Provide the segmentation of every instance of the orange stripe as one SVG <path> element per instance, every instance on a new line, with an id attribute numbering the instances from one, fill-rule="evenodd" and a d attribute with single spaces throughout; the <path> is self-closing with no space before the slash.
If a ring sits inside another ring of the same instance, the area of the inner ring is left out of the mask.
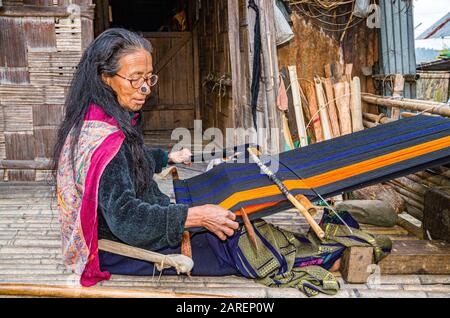
<path id="1" fill-rule="evenodd" d="M 364 161 L 341 168 L 302 180 L 287 180 L 283 182 L 289 190 L 296 189 L 307 189 L 319 187 L 336 182 L 364 173 L 388 166 L 400 162 L 449 147 L 450 147 L 450 136 L 448 136 L 419 145 L 404 149 Z M 235 193 L 218 205 L 226 209 L 231 208 L 240 202 L 255 199 L 276 195 L 281 193 L 279 189 L 276 185 L 262 187 Z"/>

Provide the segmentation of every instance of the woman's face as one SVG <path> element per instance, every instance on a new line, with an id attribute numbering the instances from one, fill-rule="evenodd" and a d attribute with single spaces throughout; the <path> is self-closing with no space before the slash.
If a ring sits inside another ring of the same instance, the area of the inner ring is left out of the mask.
<path id="1" fill-rule="evenodd" d="M 110 77 L 103 75 L 102 78 L 115 92 L 117 94 L 117 98 L 120 105 L 130 111 L 139 111 L 143 106 L 147 98 L 151 92 L 151 88 L 146 82 L 142 85 L 146 87 L 146 90 L 133 87 L 128 79 L 138 79 L 142 77 L 147 77 L 153 74 L 152 55 L 147 51 L 143 49 L 140 49 L 132 53 L 125 55 L 121 58 L 119 60 L 120 69 L 115 76 Z"/>

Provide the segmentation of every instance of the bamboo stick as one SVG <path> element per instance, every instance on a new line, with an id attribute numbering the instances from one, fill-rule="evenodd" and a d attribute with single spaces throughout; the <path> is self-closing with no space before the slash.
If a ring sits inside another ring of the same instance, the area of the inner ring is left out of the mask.
<path id="1" fill-rule="evenodd" d="M 101 250 L 112 253 L 124 256 L 155 263 L 155 264 L 159 271 L 161 271 L 165 268 L 174 267 L 178 274 L 183 273 L 190 273 L 194 265 L 192 258 L 184 255 L 165 255 L 139 248 L 126 245 L 121 243 L 105 240 L 98 240 L 98 246 L 99 250 Z"/>
<path id="2" fill-rule="evenodd" d="M 378 105 L 382 105 L 388 107 L 398 107 L 404 109 L 415 111 L 425 111 L 429 113 L 434 114 L 450 117 L 450 106 L 447 104 L 433 102 L 427 101 L 423 101 L 407 99 L 400 99 L 396 100 L 391 98 L 382 96 L 367 94 L 362 94 L 362 100 L 368 103 Z"/>
<path id="3" fill-rule="evenodd" d="M 338 82 L 333 86 L 336 99 L 336 103 L 339 115 L 339 119 L 341 135 L 346 135 L 352 133 L 350 107 L 350 87 L 348 82 Z"/>
<path id="4" fill-rule="evenodd" d="M 363 119 L 363 124 L 365 128 L 373 128 L 379 125 L 370 121 L 364 120 Z"/>
<path id="5" fill-rule="evenodd" d="M 322 82 L 325 90 L 326 99 L 328 104 L 328 110 L 332 132 L 333 138 L 339 137 L 341 135 L 340 131 L 339 122 L 339 118 L 334 95 L 333 91 L 333 87 L 330 78 L 322 78 Z"/>
<path id="6" fill-rule="evenodd" d="M 361 83 L 359 77 L 354 77 L 351 83 L 351 97 L 350 106 L 352 122 L 352 128 L 353 132 L 357 132 L 363 130 L 364 130 L 363 121 L 362 111 L 361 88 Z"/>
<path id="7" fill-rule="evenodd" d="M 259 150 L 253 148 L 248 148 L 248 152 L 257 165 L 260 167 L 262 172 L 267 175 L 268 178 L 275 183 L 280 190 L 287 198 L 297 209 L 301 213 L 318 237 L 321 239 L 325 237 L 325 233 L 310 214 L 307 209 L 301 204 L 297 198 L 293 196 L 282 182 L 268 167 L 264 165 L 258 157 Z M 307 206 L 312 206 L 311 202 Z M 305 196 L 304 200 L 305 199 L 309 202 Z"/>
<path id="8" fill-rule="evenodd" d="M 321 119 L 320 118 L 318 106 L 315 92 L 314 85 L 308 82 L 305 82 L 303 86 L 306 97 L 308 101 L 310 113 L 311 115 L 311 121 L 312 121 L 316 139 L 316 142 L 320 142 L 324 140 L 324 135 L 322 129 Z"/>
<path id="9" fill-rule="evenodd" d="M 157 291 L 132 290 L 124 289 L 102 288 L 92 287 L 88 288 L 80 287 L 60 286 L 21 284 L 0 284 L 0 295 L 17 296 L 47 297 L 68 298 L 189 298 L 200 298 L 209 297 L 214 298 L 218 297 L 227 298 L 232 298 L 228 296 L 212 294 L 167 292 Z"/>
<path id="10" fill-rule="evenodd" d="M 318 107 L 319 107 L 319 111 L 320 121 L 321 121 L 324 138 L 326 140 L 332 139 L 331 125 L 328 113 L 328 109 L 326 104 L 325 97 L 321 80 L 319 77 L 315 77 L 315 89 Z"/>
<path id="11" fill-rule="evenodd" d="M 288 67 L 292 93 L 295 115 L 300 143 L 300 147 L 304 147 L 308 145 L 308 138 L 307 134 L 304 114 L 302 106 L 302 102 L 300 92 L 300 86 L 298 81 L 297 74 L 296 66 L 293 65 Z"/>
<path id="12" fill-rule="evenodd" d="M 391 122 L 393 122 L 393 120 L 382 113 L 378 115 L 364 112 L 362 115 L 365 120 L 378 124 L 385 124 Z"/>

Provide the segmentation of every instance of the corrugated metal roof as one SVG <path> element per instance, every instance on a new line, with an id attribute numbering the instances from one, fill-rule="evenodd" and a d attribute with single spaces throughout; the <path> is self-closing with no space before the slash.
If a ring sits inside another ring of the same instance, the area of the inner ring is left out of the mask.
<path id="1" fill-rule="evenodd" d="M 416 62 L 414 32 L 413 7 L 409 1 L 387 0 L 380 0 L 381 18 L 381 67 L 380 72 L 384 75 L 398 74 L 407 75 L 416 75 Z M 405 82 L 404 96 L 408 98 L 416 98 L 416 88 L 415 83 Z M 385 95 L 390 95 L 390 91 L 384 91 Z"/>
<path id="2" fill-rule="evenodd" d="M 447 37 L 450 37 L 450 12 L 448 12 L 445 16 L 438 21 L 432 26 L 420 35 L 416 40 L 435 39 Z"/>

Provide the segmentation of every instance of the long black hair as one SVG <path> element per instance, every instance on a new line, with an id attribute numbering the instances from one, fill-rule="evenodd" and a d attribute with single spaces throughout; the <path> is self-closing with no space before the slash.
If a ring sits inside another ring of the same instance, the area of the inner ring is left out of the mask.
<path id="1" fill-rule="evenodd" d="M 133 126 L 130 119 L 130 113 L 118 103 L 117 96 L 110 86 L 102 80 L 102 75 L 113 76 L 119 71 L 120 67 L 119 61 L 123 56 L 143 49 L 151 53 L 152 49 L 151 43 L 138 34 L 121 28 L 113 28 L 107 30 L 98 36 L 85 51 L 74 75 L 64 106 L 65 117 L 59 128 L 53 156 L 55 174 L 58 169 L 58 162 L 67 137 L 73 129 L 73 137 L 70 147 L 70 159 L 73 165 L 82 125 L 90 104 L 94 103 L 99 106 L 110 116 L 114 118 L 125 135 L 126 142 L 130 145 L 133 157 L 134 183 L 137 197 L 142 197 L 148 187 L 149 166 L 144 153 L 144 144 L 142 132 L 142 120 L 138 125 Z"/>

